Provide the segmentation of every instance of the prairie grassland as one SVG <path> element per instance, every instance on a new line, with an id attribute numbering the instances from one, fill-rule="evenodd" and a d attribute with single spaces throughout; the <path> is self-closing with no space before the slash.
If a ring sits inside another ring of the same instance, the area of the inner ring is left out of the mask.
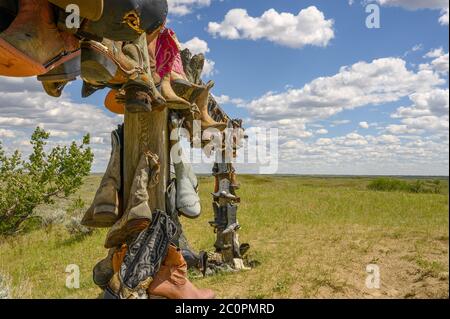
<path id="1" fill-rule="evenodd" d="M 240 240 L 251 244 L 248 258 L 259 262 L 258 266 L 250 271 L 193 279 L 197 286 L 213 288 L 221 298 L 449 298 L 449 267 L 448 180 L 444 181 L 446 189 L 445 194 L 417 194 L 398 192 L 379 192 L 366 190 L 371 178 L 270 177 L 264 176 L 242 176 L 239 194 L 243 199 L 238 212 L 241 225 Z M 71 237 L 63 227 L 55 227 L 37 230 L 0 241 L 0 271 L 11 277 L 13 287 L 26 287 L 15 291 L 17 297 L 32 298 L 98 298 L 101 292 L 92 281 L 92 267 L 107 254 L 103 246 L 106 230 L 96 230 L 93 235 L 85 237 Z M 213 188 L 213 178 L 200 177 L 203 212 L 199 220 L 184 220 L 185 232 L 194 248 L 211 251 L 215 236 L 207 222 L 213 217 L 210 192 Z M 70 264 L 78 264 L 81 272 L 81 289 L 71 290 L 65 287 L 66 266 Z M 376 264 L 380 267 L 381 289 L 368 289 L 365 284 L 367 264 Z M 100 177 L 90 176 L 79 194 L 88 204 L 93 199 Z M 66 203 L 59 202 L 56 207 L 64 210 Z M 57 209 L 54 207 L 41 207 L 43 211 Z"/>

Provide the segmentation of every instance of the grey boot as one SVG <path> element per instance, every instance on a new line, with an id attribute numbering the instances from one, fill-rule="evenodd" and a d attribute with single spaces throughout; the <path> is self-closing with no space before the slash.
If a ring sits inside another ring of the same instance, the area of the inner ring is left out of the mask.
<path id="1" fill-rule="evenodd" d="M 227 204 L 227 226 L 225 230 L 224 229 L 223 234 L 227 234 L 239 229 L 240 227 L 237 220 L 237 206 L 235 205 Z"/>
<path id="2" fill-rule="evenodd" d="M 94 227 L 110 227 L 117 221 L 119 214 L 119 197 L 118 193 L 121 185 L 121 168 L 120 145 L 120 137 L 118 131 L 116 130 L 112 132 L 111 137 L 112 148 L 111 157 L 106 171 L 104 175 L 99 188 L 94 198 L 93 203 L 85 214 L 81 223 L 85 226 Z"/>
<path id="3" fill-rule="evenodd" d="M 159 161 L 158 156 L 148 151 L 142 155 L 136 170 L 131 189 L 130 196 L 126 211 L 120 220 L 116 222 L 108 232 L 105 244 L 105 248 L 111 248 L 125 243 L 130 237 L 139 233 L 149 225 L 152 218 L 152 213 L 148 203 L 149 197 L 147 190 L 149 186 L 153 186 L 157 184 L 159 177 Z"/>
<path id="4" fill-rule="evenodd" d="M 200 200 L 198 194 L 198 182 L 192 167 L 189 163 L 184 163 L 182 160 L 178 163 L 174 164 L 175 168 L 175 172 L 177 184 L 177 196 L 176 198 L 177 208 L 180 213 L 186 217 L 191 218 L 196 218 L 200 216 L 201 210 Z"/>

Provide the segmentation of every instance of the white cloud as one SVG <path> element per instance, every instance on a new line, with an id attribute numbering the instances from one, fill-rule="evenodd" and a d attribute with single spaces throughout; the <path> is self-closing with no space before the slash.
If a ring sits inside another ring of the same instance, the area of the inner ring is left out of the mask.
<path id="1" fill-rule="evenodd" d="M 402 7 L 409 10 L 429 9 L 436 10 L 440 10 L 441 16 L 439 19 L 439 23 L 442 25 L 448 25 L 449 17 L 449 4 L 448 0 L 376 0 L 380 5 L 387 6 L 391 6 Z"/>
<path id="2" fill-rule="evenodd" d="M 204 67 L 203 70 L 202 74 L 206 77 L 210 77 L 216 73 L 215 66 L 215 61 L 209 59 L 205 59 Z"/>
<path id="3" fill-rule="evenodd" d="M 65 95 L 57 99 L 47 96 L 41 88 L 41 84 L 34 78 L 19 79 L 0 77 L 0 136 L 3 144 L 8 151 L 19 149 L 26 154 L 30 151 L 30 145 L 28 141 L 32 132 L 38 125 L 51 133 L 50 146 L 58 144 L 67 144 L 74 140 L 79 140 L 83 134 L 90 133 L 95 157 L 94 170 L 101 171 L 105 169 L 106 164 L 109 159 L 110 147 L 109 143 L 110 133 L 117 125 L 123 121 L 123 117 L 109 114 L 104 110 L 89 104 L 79 104 L 72 101 L 69 96 Z M 101 141 L 108 141 L 102 145 L 95 145 Z"/>
<path id="4" fill-rule="evenodd" d="M 214 96 L 214 97 L 219 104 L 230 104 L 234 105 L 238 107 L 242 107 L 245 105 L 245 101 L 242 99 L 236 98 L 232 98 L 227 95 L 222 95 L 218 96 Z"/>
<path id="5" fill-rule="evenodd" d="M 361 122 L 360 121 L 359 126 L 364 129 L 368 129 L 369 128 L 369 124 L 368 123 L 364 121 L 365 122 Z"/>
<path id="6" fill-rule="evenodd" d="M 207 42 L 197 37 L 195 37 L 190 40 L 186 42 L 181 44 L 182 48 L 185 49 L 185 48 L 189 49 L 192 54 L 203 54 L 205 55 L 210 52 L 210 50 Z M 215 61 L 206 58 L 205 61 L 203 70 L 202 75 L 206 77 L 210 77 L 216 73 L 215 66 Z"/>
<path id="7" fill-rule="evenodd" d="M 449 125 L 449 89 L 435 89 L 431 91 L 411 94 L 409 98 L 413 104 L 411 106 L 398 108 L 392 116 L 393 118 L 402 120 L 400 125 L 392 125 L 387 128 L 392 134 L 402 134 L 407 133 L 420 134 L 426 132 L 433 132 L 448 133 Z"/>
<path id="8" fill-rule="evenodd" d="M 197 37 L 195 37 L 190 40 L 186 42 L 181 45 L 183 49 L 189 49 L 191 53 L 195 55 L 198 54 L 205 54 L 209 52 L 210 52 L 210 50 L 207 42 Z"/>
<path id="9" fill-rule="evenodd" d="M 299 89 L 290 89 L 283 93 L 277 94 L 270 92 L 248 104 L 247 107 L 253 117 L 260 119 L 281 119 L 291 117 L 302 118 L 309 121 L 328 118 L 342 111 L 372 104 L 380 104 L 397 101 L 401 98 L 416 92 L 428 91 L 434 87 L 446 82 L 431 70 L 422 70 L 415 72 L 406 68 L 406 62 L 398 58 L 383 58 L 369 62 L 359 62 L 350 66 L 342 67 L 336 75 L 328 77 L 321 77 L 316 79 Z"/>
<path id="10" fill-rule="evenodd" d="M 321 135 L 325 135 L 329 133 L 328 130 L 322 128 L 322 129 L 317 130 L 316 133 L 316 134 Z"/>
<path id="11" fill-rule="evenodd" d="M 264 39 L 285 46 L 293 48 L 301 48 L 307 45 L 311 45 L 324 47 L 328 45 L 330 40 L 334 38 L 333 20 L 326 20 L 324 14 L 314 6 L 311 6 L 302 10 L 296 15 L 284 12 L 278 13 L 275 9 L 271 9 L 263 13 L 261 17 L 251 17 L 245 9 L 233 9 L 228 12 L 222 22 L 210 22 L 208 26 L 208 32 L 214 36 L 235 40 L 239 39 L 258 40 Z"/>
<path id="12" fill-rule="evenodd" d="M 441 17 L 439 19 L 439 23 L 444 26 L 448 26 L 449 24 L 449 9 L 448 7 L 441 10 Z"/>
<path id="13" fill-rule="evenodd" d="M 433 58 L 435 59 L 430 62 L 432 63 L 421 64 L 419 67 L 424 70 L 434 70 L 440 73 L 447 74 L 449 71 L 449 53 L 445 53 L 442 48 L 437 48 L 439 49 L 434 49 L 428 52 L 424 57 L 425 58 Z"/>
<path id="14" fill-rule="evenodd" d="M 211 2 L 211 0 L 168 0 L 169 8 L 169 13 L 178 16 L 183 16 L 189 14 L 193 12 L 195 8 L 206 7 L 210 6 Z"/>

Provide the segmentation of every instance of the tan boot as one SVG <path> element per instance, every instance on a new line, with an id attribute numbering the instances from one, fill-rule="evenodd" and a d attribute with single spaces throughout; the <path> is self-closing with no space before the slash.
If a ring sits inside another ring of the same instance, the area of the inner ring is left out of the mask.
<path id="1" fill-rule="evenodd" d="M 54 13 L 51 6 L 47 0 L 19 0 L 19 10 L 17 16 L 7 29 L 0 34 L 0 75 L 18 77 L 22 77 L 38 75 L 45 73 L 55 67 L 79 54 L 79 43 L 78 39 L 67 33 L 61 32 L 56 28 Z"/>
<path id="2" fill-rule="evenodd" d="M 210 92 L 214 85 L 214 81 L 211 81 L 206 84 L 206 89 L 199 96 L 196 101 L 196 103 L 200 110 L 201 118 L 201 127 L 203 131 L 210 128 L 214 128 L 223 131 L 227 127 L 227 123 L 220 123 L 213 120 L 209 114 L 208 109 L 209 96 Z"/>
<path id="3" fill-rule="evenodd" d="M 167 74 L 162 80 L 160 85 L 161 89 L 161 93 L 167 102 L 168 106 L 172 109 L 189 109 L 193 106 L 188 101 L 178 96 L 173 90 L 170 79 L 170 74 Z"/>
<path id="4" fill-rule="evenodd" d="M 81 72 L 82 78 L 89 83 L 100 83 L 107 86 L 118 87 L 122 86 L 126 92 L 125 103 L 128 111 L 134 113 L 151 111 L 165 105 L 165 101 L 154 85 L 150 70 L 147 45 L 145 35 L 143 35 L 137 40 L 131 43 L 127 43 L 105 39 L 101 42 L 91 41 L 82 41 Z"/>
<path id="5" fill-rule="evenodd" d="M 159 299 L 163 298 L 170 299 L 214 299 L 215 293 L 209 289 L 200 289 L 194 286 L 187 278 L 187 265 L 180 251 L 176 247 L 171 245 L 169 248 L 166 258 L 163 264 L 150 285 L 148 289 L 148 294 L 151 299 Z"/>
<path id="6" fill-rule="evenodd" d="M 112 227 L 119 217 L 119 198 L 118 193 L 121 186 L 121 169 L 120 146 L 120 137 L 118 132 L 114 131 L 111 135 L 112 150 L 110 160 L 106 171 L 104 175 L 99 188 L 96 194 L 92 205 L 85 214 L 81 223 L 86 226 L 93 227 Z"/>
<path id="7" fill-rule="evenodd" d="M 147 190 L 149 186 L 153 186 L 157 184 L 159 180 L 159 161 L 158 156 L 150 152 L 147 152 L 142 155 L 136 170 L 126 211 L 119 221 L 116 222 L 109 231 L 105 243 L 105 248 L 111 248 L 121 245 L 132 236 L 139 233 L 149 225 L 152 217 L 152 213 L 148 203 L 149 197 Z"/>

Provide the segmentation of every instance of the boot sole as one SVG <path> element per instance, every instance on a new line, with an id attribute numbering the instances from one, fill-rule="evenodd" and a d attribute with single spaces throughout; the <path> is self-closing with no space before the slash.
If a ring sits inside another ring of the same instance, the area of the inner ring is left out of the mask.
<path id="1" fill-rule="evenodd" d="M 59 81 L 68 81 L 73 80 L 81 74 L 80 59 L 80 54 L 74 58 L 46 73 L 38 76 L 37 79 L 40 81 L 58 82 Z"/>
<path id="2" fill-rule="evenodd" d="M 92 47 L 84 45 L 82 49 L 81 58 L 81 74 L 83 78 L 92 81 L 103 83 L 107 83 L 114 78 L 119 68 L 115 62 L 104 54 Z"/>
<path id="3" fill-rule="evenodd" d="M 114 113 L 119 114 L 125 114 L 125 105 L 118 102 L 117 101 L 116 96 L 118 92 L 117 90 L 111 90 L 107 95 L 105 98 L 104 104 L 107 109 Z"/>
<path id="4" fill-rule="evenodd" d="M 93 219 L 95 222 L 104 223 L 112 223 L 114 224 L 118 219 L 119 211 L 118 213 L 118 208 L 117 206 L 109 205 L 99 205 L 94 208 Z"/>
<path id="5" fill-rule="evenodd" d="M 107 239 L 105 243 L 105 248 L 112 248 L 120 245 L 126 242 L 127 238 L 133 235 L 140 233 L 150 225 L 150 219 L 138 219 L 134 220 L 128 222 L 124 227 L 108 234 Z"/>
<path id="6" fill-rule="evenodd" d="M 80 54 L 79 50 L 57 57 L 45 65 L 38 62 L 13 46 L 0 37 L 0 75 L 14 77 L 25 77 L 41 75 L 46 73 L 66 62 L 74 58 Z"/>

